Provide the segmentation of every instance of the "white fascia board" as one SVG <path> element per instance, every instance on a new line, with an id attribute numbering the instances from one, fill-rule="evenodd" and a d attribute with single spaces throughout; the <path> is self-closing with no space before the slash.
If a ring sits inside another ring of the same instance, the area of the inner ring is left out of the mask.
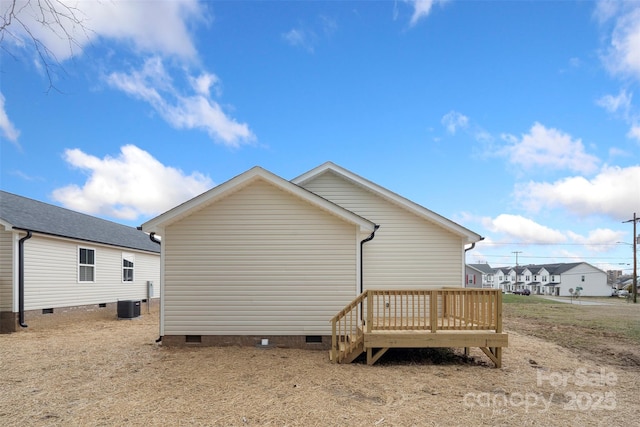
<path id="1" fill-rule="evenodd" d="M 414 202 L 351 172 L 331 162 L 327 162 L 293 179 L 291 182 L 298 185 L 304 185 L 304 183 L 328 171 L 336 173 L 396 204 L 421 217 L 465 238 L 466 243 L 474 243 L 483 240 L 482 236 L 428 209 Z"/>
<path id="2" fill-rule="evenodd" d="M 243 188 L 258 179 L 262 179 L 322 209 L 358 226 L 363 233 L 372 233 L 376 227 L 374 223 L 319 196 L 264 169 L 257 166 L 174 208 L 147 222 L 142 225 L 142 230 L 146 232 L 154 232 L 160 234 L 165 227 L 231 194 Z"/>
<path id="3" fill-rule="evenodd" d="M 0 219 L 0 226 L 2 226 L 3 227 L 5 231 L 12 231 L 13 229 L 13 225 L 6 221 L 2 219 Z"/>

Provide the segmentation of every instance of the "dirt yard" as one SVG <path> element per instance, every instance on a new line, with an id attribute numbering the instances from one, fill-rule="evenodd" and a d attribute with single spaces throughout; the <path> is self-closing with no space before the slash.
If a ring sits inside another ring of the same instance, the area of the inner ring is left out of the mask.
<path id="1" fill-rule="evenodd" d="M 640 406 L 640 366 L 612 356 L 610 361 L 599 352 L 592 353 L 580 348 L 567 348 L 553 342 L 516 332 L 522 324 L 535 329 L 535 321 L 504 318 L 511 341 L 503 356 L 503 368 L 494 370 L 485 355 L 475 348 L 467 360 L 459 350 L 452 352 L 443 350 L 388 353 L 375 367 L 362 364 L 336 365 L 329 362 L 327 352 L 271 348 L 199 348 L 169 349 L 155 343 L 158 334 L 157 313 L 145 314 L 140 319 L 120 320 L 100 314 L 84 316 L 82 321 L 70 319 L 54 322 L 45 318 L 31 321 L 29 329 L 10 335 L 0 335 L 0 426 L 92 425 L 97 426 L 129 425 L 294 426 L 480 426 L 484 425 L 589 426 L 623 426 L 637 423 Z M 626 344 L 604 336 L 618 349 Z M 626 350 L 638 353 L 637 346 Z"/>

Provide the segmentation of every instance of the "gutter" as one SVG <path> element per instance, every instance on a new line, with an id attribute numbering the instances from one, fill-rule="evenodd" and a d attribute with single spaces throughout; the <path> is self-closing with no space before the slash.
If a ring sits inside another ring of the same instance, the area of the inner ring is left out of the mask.
<path id="1" fill-rule="evenodd" d="M 361 249 L 360 254 L 360 294 L 363 293 L 364 289 L 364 285 L 363 278 L 364 274 L 363 267 L 363 248 L 364 244 L 372 240 L 375 236 L 376 231 L 380 228 L 380 225 L 375 224 L 374 227 L 374 231 L 371 233 L 372 234 L 360 242 Z"/>
<path id="2" fill-rule="evenodd" d="M 477 242 L 473 242 L 470 247 L 465 249 L 465 253 L 475 248 Z M 482 241 L 486 238 L 482 237 L 481 237 L 479 241 Z"/>
<path id="3" fill-rule="evenodd" d="M 155 238 L 155 232 L 151 232 L 149 235 L 149 237 L 151 241 L 160 245 L 161 243 L 161 241 Z M 141 229 L 140 227 L 139 229 Z"/>
<path id="4" fill-rule="evenodd" d="M 24 230 L 27 232 L 26 236 L 20 239 L 18 247 L 19 247 L 18 261 L 19 265 L 18 279 L 19 315 L 19 325 L 24 328 L 29 326 L 25 324 L 24 307 L 24 264 L 24 242 L 32 237 L 32 232 L 29 230 Z"/>

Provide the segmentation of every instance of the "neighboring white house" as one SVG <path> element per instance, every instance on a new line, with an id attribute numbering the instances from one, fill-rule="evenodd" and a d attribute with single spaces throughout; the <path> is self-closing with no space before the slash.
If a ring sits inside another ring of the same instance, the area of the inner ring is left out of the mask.
<path id="1" fill-rule="evenodd" d="M 495 271 L 489 264 L 483 263 L 485 264 L 467 264 L 465 274 L 465 286 L 468 288 L 493 288 L 500 289 L 499 282 L 495 280 Z"/>
<path id="2" fill-rule="evenodd" d="M 516 268 L 510 267 L 502 267 L 493 269 L 497 278 L 497 282 L 504 291 L 510 292 L 527 288 L 532 294 L 559 296 L 568 296 L 575 295 L 577 291 L 582 296 L 610 296 L 611 288 L 607 283 L 607 273 L 585 262 L 565 263 L 521 266 Z"/>
<path id="3" fill-rule="evenodd" d="M 480 241 L 479 235 L 404 198 L 331 163 L 325 164 L 291 181 L 279 177 L 258 166 L 143 224 L 142 229 L 162 236 L 162 288 L 160 333 L 165 344 L 199 343 L 206 344 L 255 344 L 266 338 L 278 345 L 303 346 L 309 343 L 328 345 L 327 337 L 331 334 L 330 319 L 364 289 L 400 289 L 462 286 L 464 279 L 465 245 Z"/>
<path id="4" fill-rule="evenodd" d="M 53 313 L 72 307 L 101 307 L 112 310 L 118 300 L 148 300 L 150 291 L 149 282 L 154 284 L 154 297 L 159 297 L 160 245 L 150 240 L 149 236 L 139 230 L 6 192 L 0 190 L 0 332 L 7 333 L 13 332 L 23 326 L 30 316 Z"/>

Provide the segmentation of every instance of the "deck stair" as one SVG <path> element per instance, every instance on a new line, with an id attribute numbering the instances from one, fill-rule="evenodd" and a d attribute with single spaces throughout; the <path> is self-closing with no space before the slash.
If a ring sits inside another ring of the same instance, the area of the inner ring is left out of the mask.
<path id="1" fill-rule="evenodd" d="M 470 347 L 479 347 L 497 367 L 501 367 L 502 348 L 508 346 L 508 335 L 502 331 L 502 295 L 499 289 L 444 288 L 433 290 L 366 290 L 331 319 L 332 329 L 332 344 L 330 352 L 330 360 L 336 363 L 350 363 L 366 351 L 368 364 L 374 364 L 390 348 L 463 347 L 467 353 Z"/>

